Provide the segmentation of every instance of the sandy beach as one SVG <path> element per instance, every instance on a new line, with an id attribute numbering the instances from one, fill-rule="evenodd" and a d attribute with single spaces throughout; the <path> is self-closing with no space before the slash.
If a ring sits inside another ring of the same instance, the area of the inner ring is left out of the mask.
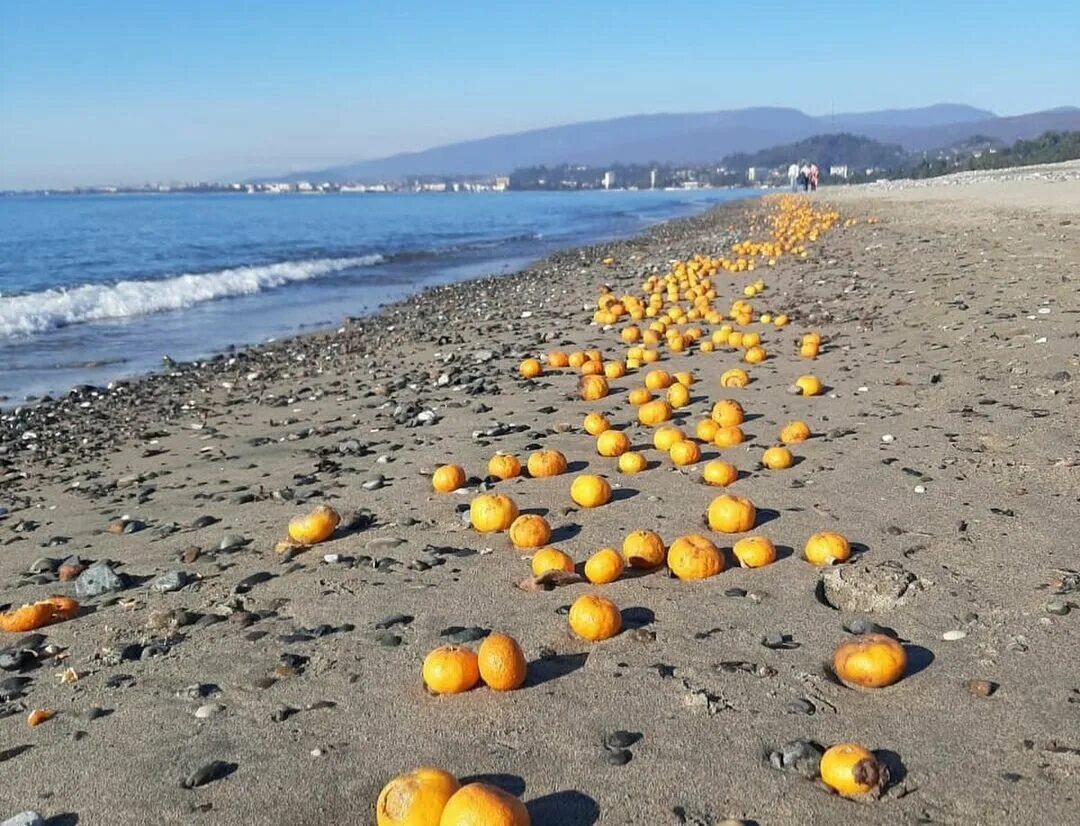
<path id="1" fill-rule="evenodd" d="M 770 358 L 750 367 L 733 348 L 675 353 L 611 382 L 611 395 L 592 403 L 577 398 L 577 370 L 550 370 L 530 381 L 517 374 L 523 358 L 598 348 L 607 360 L 626 358 L 619 331 L 591 323 L 601 285 L 638 294 L 643 280 L 697 254 L 727 255 L 736 240 L 763 240 L 763 218 L 776 200 L 741 202 L 654 228 L 638 238 L 561 252 L 516 275 L 434 289 L 370 318 L 344 320 L 340 329 L 245 350 L 107 388 L 90 388 L 0 417 L 0 609 L 77 591 L 60 567 L 106 562 L 76 617 L 29 634 L 0 633 L 0 820 L 31 809 L 53 824 L 373 824 L 377 793 L 392 776 L 426 764 L 497 784 L 523 798 L 535 826 L 755 823 L 1069 824 L 1080 809 L 1080 546 L 1080 291 L 1080 163 L 816 192 L 810 203 L 839 210 L 840 222 L 807 249 L 749 273 L 720 272 L 713 281 L 722 313 L 757 276 L 767 284 L 753 308 L 792 316 L 787 328 L 754 323 Z M 666 539 L 703 532 L 725 551 L 728 569 L 704 581 L 679 581 L 662 568 L 597 587 L 584 582 L 531 593 L 515 586 L 530 574 L 528 555 L 467 526 L 467 504 L 482 486 L 513 497 L 522 511 L 547 516 L 554 544 L 577 562 L 643 528 Z M 704 443 L 701 463 L 675 468 L 626 400 L 650 367 L 694 373 L 690 404 L 674 416 L 690 434 L 720 398 L 736 398 L 747 412 L 744 443 L 723 449 Z M 433 697 L 424 690 L 420 666 L 429 650 L 452 641 L 474 647 L 489 630 L 514 635 L 530 663 L 524 688 Z M 880 800 L 848 801 L 791 768 L 775 768 L 769 756 L 794 741 L 862 743 L 890 770 Z M 729 552 L 737 535 L 710 534 L 701 517 L 720 489 L 700 483 L 703 463 L 722 455 L 743 473 L 725 492 L 751 498 L 758 510 L 754 532 L 774 541 L 780 558 L 764 568 L 740 569 Z M 836 683 L 825 665 L 860 622 L 877 624 L 904 642 L 910 663 L 903 679 L 888 688 L 858 691 Z M 603 642 L 585 643 L 568 630 L 567 606 L 596 591 L 622 609 L 623 632 Z M 581 428 L 589 411 L 601 411 L 650 459 L 648 471 L 625 476 Z M 329 504 L 345 517 L 335 537 L 303 552 L 276 552 L 290 517 Z M 496 450 L 524 457 L 542 447 L 564 452 L 570 473 L 550 478 L 483 479 Z M 843 533 L 857 551 L 846 564 L 820 569 L 801 558 L 807 537 L 822 530 Z M 794 446 L 795 467 L 773 471 L 757 465 L 784 423 L 805 419 L 814 436 Z M 581 471 L 605 476 L 615 489 L 611 503 L 588 511 L 570 501 L 570 481 Z M 466 468 L 467 486 L 449 495 L 432 491 L 431 471 L 449 462 Z M 790 394 L 789 385 L 812 372 L 827 388 L 816 398 Z M 799 337 L 812 330 L 823 336 L 817 360 L 798 358 Z M 753 379 L 745 388 L 721 388 L 720 374 L 741 365 Z M 26 723 L 34 708 L 57 712 L 35 728 Z"/>

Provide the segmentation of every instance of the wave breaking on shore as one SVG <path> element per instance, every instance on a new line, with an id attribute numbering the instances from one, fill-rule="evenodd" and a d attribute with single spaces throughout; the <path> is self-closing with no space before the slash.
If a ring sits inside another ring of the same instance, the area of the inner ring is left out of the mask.
<path id="1" fill-rule="evenodd" d="M 115 320 L 186 308 L 202 303 L 230 297 L 253 294 L 295 282 L 309 280 L 351 268 L 373 266 L 385 262 L 383 255 L 371 254 L 362 256 L 291 261 L 265 265 L 237 267 L 203 273 L 191 273 L 157 279 L 126 280 L 111 284 L 90 284 L 64 289 L 51 289 L 38 292 L 0 298 L 0 337 L 28 335 L 80 323 L 105 320 Z"/>

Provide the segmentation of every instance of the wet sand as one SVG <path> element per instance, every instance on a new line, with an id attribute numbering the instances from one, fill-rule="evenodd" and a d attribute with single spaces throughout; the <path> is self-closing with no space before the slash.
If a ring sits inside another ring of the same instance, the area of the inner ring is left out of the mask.
<path id="1" fill-rule="evenodd" d="M 679 418 L 691 428 L 719 398 L 736 397 L 748 412 L 744 445 L 702 453 L 731 460 L 746 474 L 727 491 L 750 497 L 760 509 L 757 528 L 782 550 L 777 563 L 754 571 L 731 567 L 708 580 L 681 583 L 662 570 L 598 588 L 624 611 L 624 632 L 591 645 L 569 633 L 564 609 L 588 584 L 529 594 L 514 587 L 530 566 L 503 536 L 477 536 L 460 517 L 480 479 L 456 494 L 433 494 L 430 470 L 451 460 L 481 478 L 494 451 L 563 450 L 572 475 L 501 482 L 493 487 L 552 522 L 555 544 L 579 561 L 640 527 L 669 540 L 701 529 L 701 514 L 719 490 L 699 484 L 700 466 L 678 469 L 656 451 L 625 400 L 644 370 L 615 381 L 602 403 L 578 401 L 572 371 L 553 371 L 529 383 L 516 375 L 522 357 L 594 347 L 620 357 L 619 333 L 589 324 L 600 283 L 637 291 L 644 276 L 697 253 L 720 254 L 746 232 L 747 204 L 660 226 L 640 238 L 560 253 L 519 275 L 438 289 L 331 333 L 307 336 L 104 390 L 83 389 L 57 402 L 5 414 L 0 425 L 0 606 L 74 592 L 74 582 L 56 582 L 49 559 L 113 560 L 124 589 L 86 600 L 80 617 L 42 629 L 43 640 L 0 634 L 0 644 L 32 651 L 0 680 L 0 819 L 34 809 L 54 823 L 372 823 L 375 796 L 389 777 L 424 763 L 497 782 L 525 799 L 535 824 L 712 824 L 730 817 L 758 823 L 1065 823 L 1075 816 L 1080 765 L 1080 551 L 1077 377 L 1080 373 L 1080 179 L 1074 168 L 1049 181 L 992 173 L 988 182 L 821 190 L 815 197 L 860 223 L 828 233 L 807 255 L 757 270 L 769 287 L 753 304 L 793 315 L 790 328 L 762 330 L 770 359 L 749 369 L 754 381 L 741 391 L 719 388 L 720 373 L 740 363 L 735 351 L 670 355 L 656 366 L 696 373 L 692 404 Z M 419 679 L 426 652 L 477 627 L 514 634 L 531 664 L 523 690 L 430 697 Z M 769 762 L 768 754 L 795 740 L 863 743 L 891 766 L 892 783 L 878 802 L 851 802 Z M 858 618 L 892 629 L 909 646 L 910 672 L 896 686 L 867 693 L 837 686 L 822 667 Z M 286 560 L 274 551 L 290 517 L 325 501 L 353 523 L 335 539 Z M 651 460 L 648 472 L 623 477 L 580 428 L 588 410 L 603 410 Z M 756 463 L 783 423 L 799 417 L 814 429 L 790 471 L 761 471 Z M 807 536 L 822 529 L 843 532 L 859 550 L 852 562 L 826 573 L 799 558 Z M 588 468 L 616 485 L 615 502 L 580 511 L 567 496 L 573 473 Z M 603 739 L 618 729 L 641 734 L 626 765 L 612 765 Z M 804 372 L 817 373 L 829 390 L 818 398 L 793 397 L 785 389 Z M 814 363 L 794 356 L 800 334 L 819 329 L 826 342 Z M 716 278 L 722 309 L 742 292 L 745 274 Z M 189 790 L 180 782 L 211 761 L 223 761 L 215 780 Z M 59 713 L 34 729 L 25 720 L 34 707 Z M 993 682 L 991 697 L 971 693 L 969 680 Z M 840 572 L 840 589 L 823 595 L 821 579 Z"/>

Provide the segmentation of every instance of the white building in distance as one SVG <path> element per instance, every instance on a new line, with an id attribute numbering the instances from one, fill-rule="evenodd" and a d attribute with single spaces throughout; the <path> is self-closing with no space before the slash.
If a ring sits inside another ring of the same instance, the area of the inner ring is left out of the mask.
<path id="1" fill-rule="evenodd" d="M 835 177 L 847 179 L 848 175 L 848 165 L 832 165 L 829 169 L 829 173 L 830 177 Z"/>
<path id="2" fill-rule="evenodd" d="M 616 179 L 615 173 L 612 171 L 605 171 L 603 178 L 603 185 L 605 189 L 610 189 L 614 186 Z"/>

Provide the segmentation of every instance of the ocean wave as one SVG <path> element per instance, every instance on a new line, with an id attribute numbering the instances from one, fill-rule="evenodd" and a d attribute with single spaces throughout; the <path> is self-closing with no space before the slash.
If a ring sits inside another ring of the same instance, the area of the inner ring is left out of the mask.
<path id="1" fill-rule="evenodd" d="M 26 335 L 90 321 L 115 320 L 186 308 L 201 303 L 236 296 L 253 294 L 293 282 L 304 281 L 351 268 L 377 265 L 385 260 L 380 254 L 361 256 L 290 261 L 264 265 L 239 267 L 203 273 L 191 273 L 150 280 L 131 280 L 108 284 L 90 284 L 64 289 L 52 289 L 20 295 L 0 297 L 0 337 Z"/>

